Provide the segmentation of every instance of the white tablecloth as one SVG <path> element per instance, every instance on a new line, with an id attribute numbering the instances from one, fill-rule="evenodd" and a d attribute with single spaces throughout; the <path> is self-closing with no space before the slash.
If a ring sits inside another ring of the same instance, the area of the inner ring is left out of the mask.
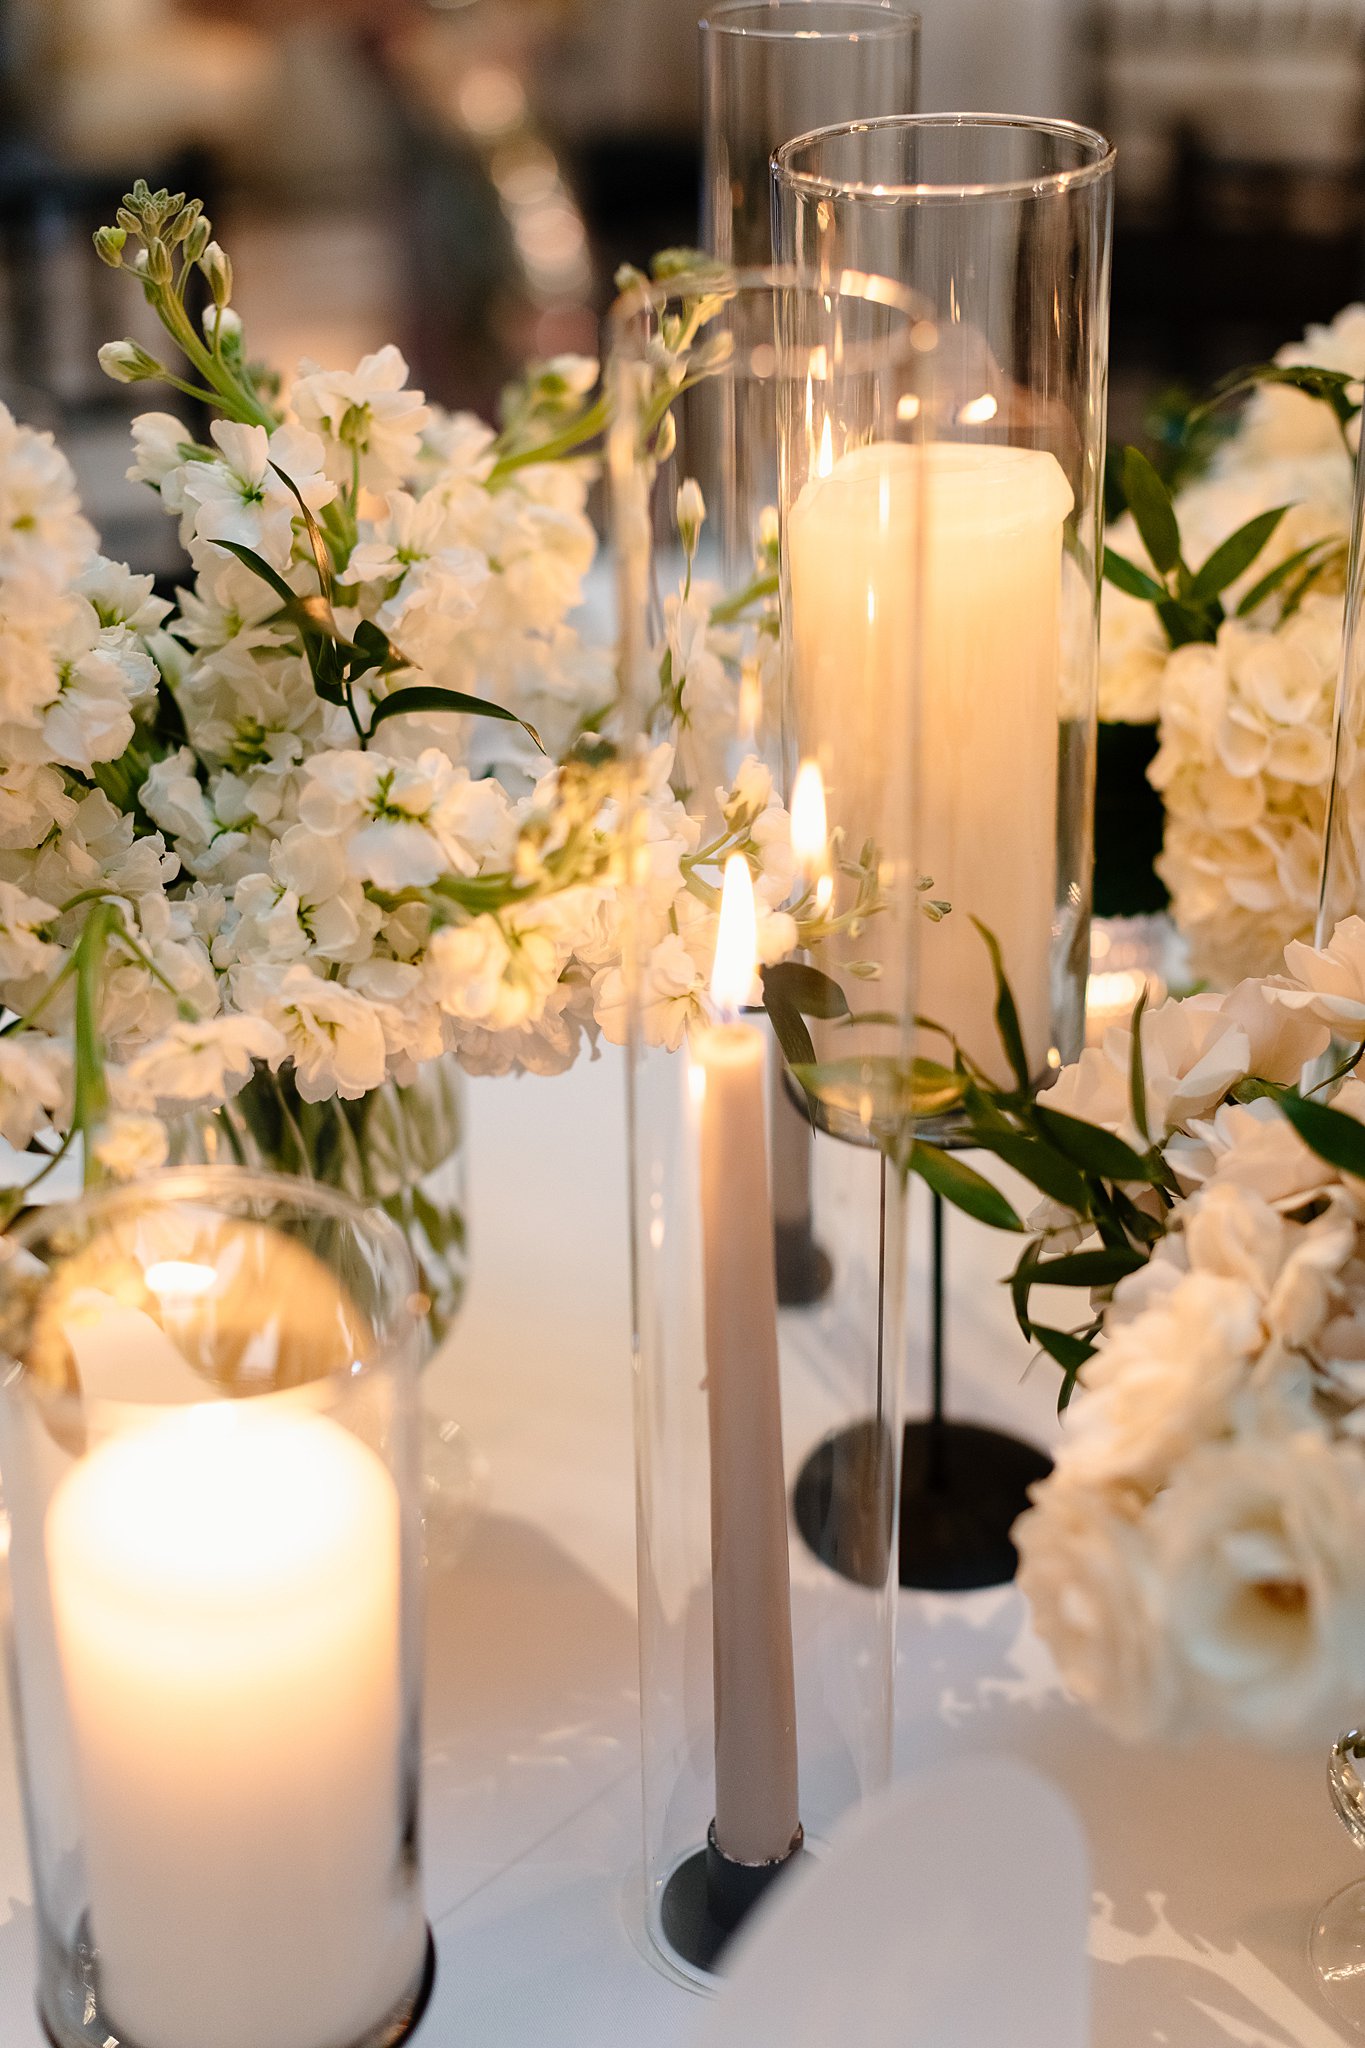
<path id="1" fill-rule="evenodd" d="M 430 1404 L 461 1419 L 489 1461 L 488 1505 L 462 1560 L 430 1584 L 424 1848 L 428 1908 L 439 1950 L 437 1990 L 418 2040 L 436 2048 L 682 2048 L 698 2022 L 697 2004 L 644 1961 L 634 1921 L 638 1828 L 632 1469 L 621 1076 L 613 1055 L 557 1081 L 481 1082 L 471 1089 L 473 1288 L 452 1347 L 431 1370 Z M 1095 2048 L 1339 2048 L 1347 2039 L 1316 1995 L 1304 1952 L 1309 1917 L 1327 1893 L 1362 1872 L 1326 1803 L 1321 1749 L 1283 1759 L 1219 1749 L 1127 1751 L 1066 1702 L 1013 1590 L 963 1596 L 903 1596 L 899 1632 L 898 1769 L 907 1774 L 957 1754 L 1008 1753 L 1029 1761 L 1071 1799 L 1088 1834 L 1096 1893 L 1093 1932 Z M 1008 1243 L 954 1220 L 950 1234 L 952 1394 L 960 1412 L 1051 1436 L 1056 1380 L 1045 1366 L 1020 1381 L 1027 1357 L 996 1279 L 1009 1263 Z M 4 2048 L 41 2048 L 32 2008 L 33 1919 L 8 1728 L 0 1751 L 0 2041 Z M 1046 1872 L 1020 1867 L 1020 1891 L 1046 1883 Z"/>

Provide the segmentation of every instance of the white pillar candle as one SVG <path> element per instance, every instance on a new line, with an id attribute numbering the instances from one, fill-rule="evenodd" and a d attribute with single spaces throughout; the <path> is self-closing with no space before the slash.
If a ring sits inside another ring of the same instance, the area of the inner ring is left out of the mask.
<path id="1" fill-rule="evenodd" d="M 396 1486 L 377 1455 L 333 1420 L 295 1408 L 288 1397 L 180 1407 L 106 1441 L 71 1469 L 55 1490 L 44 1527 L 56 1631 L 71 1721 L 101 2001 L 119 2032 L 147 2048 L 345 2048 L 389 2014 L 419 1971 L 426 1933 L 401 1810 L 400 1513 Z"/>
<path id="2" fill-rule="evenodd" d="M 1047 452 L 1002 446 L 938 443 L 923 449 L 888 442 L 851 451 L 804 487 L 790 513 L 788 536 L 796 687 L 802 702 L 802 748 L 820 761 L 834 815 L 857 830 L 862 811 L 875 820 L 883 798 L 878 785 L 892 693 L 913 689 L 919 624 L 918 859 L 952 915 L 921 934 L 918 1010 L 956 1032 L 971 1055 L 1002 1081 L 1010 1078 L 993 1024 L 994 995 L 990 963 L 973 915 L 993 930 L 1001 944 L 1034 1074 L 1044 1071 L 1051 1042 L 1050 947 L 1055 916 L 1063 526 L 1074 499 L 1058 462 Z M 854 760 L 868 779 L 859 789 L 838 788 L 836 765 Z M 914 615 L 922 499 L 924 524 L 922 620 Z M 868 954 L 878 958 L 875 922 L 868 930 Z M 942 1040 L 924 1049 L 942 1058 Z"/>
<path id="3" fill-rule="evenodd" d="M 790 1852 L 799 1824 L 794 1676 L 773 1237 L 765 1126 L 766 1049 L 762 1030 L 736 1017 L 694 1033 L 692 1079 L 698 1101 L 710 1465 L 717 1845 L 728 1858 L 748 1865 L 776 1861 Z M 752 883 L 741 858 L 727 864 L 712 998 L 722 1014 L 738 1012 L 754 972 Z"/>

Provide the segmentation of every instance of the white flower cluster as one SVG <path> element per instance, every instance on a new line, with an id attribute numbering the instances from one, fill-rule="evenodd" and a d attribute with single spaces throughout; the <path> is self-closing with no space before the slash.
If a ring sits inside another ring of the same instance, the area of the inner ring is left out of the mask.
<path id="1" fill-rule="evenodd" d="M 1333 719 L 1341 640 L 1345 559 L 1352 500 L 1352 460 L 1328 407 L 1290 387 L 1258 387 L 1235 433 L 1220 447 L 1208 474 L 1178 493 L 1176 506 L 1185 557 L 1195 568 L 1253 516 L 1288 505 L 1269 542 L 1222 596 L 1228 617 L 1214 643 L 1172 648 L 1153 606 L 1107 583 L 1103 592 L 1099 716 L 1108 721 L 1159 724 L 1160 750 L 1149 776 L 1166 804 L 1165 844 L 1159 867 L 1198 976 L 1226 985 L 1240 975 L 1267 971 L 1290 939 L 1305 937 L 1312 927 L 1332 760 Z M 1353 306 L 1278 353 L 1281 365 L 1315 365 L 1365 379 L 1365 307 Z M 1242 618 L 1236 608 L 1268 574 L 1322 542 L 1309 595 L 1287 607 L 1292 575 Z M 1129 514 L 1109 529 L 1109 546 L 1147 572 L 1152 568 Z"/>
<path id="2" fill-rule="evenodd" d="M 134 469 L 176 519 L 195 574 L 173 614 L 149 582 L 96 556 L 65 462 L 49 441 L 0 414 L 0 1006 L 0 1132 L 12 1145 L 53 1144 L 71 1127 L 80 993 L 95 986 L 108 1106 L 92 1150 L 110 1172 L 131 1175 L 165 1155 L 165 1119 L 230 1098 L 261 1064 L 288 1068 L 303 1099 L 358 1098 L 448 1052 L 474 1072 L 559 1071 L 574 1059 L 585 1033 L 624 1033 L 617 891 L 622 869 L 621 780 L 610 745 L 586 745 L 615 696 L 613 656 L 573 622 L 596 543 L 585 509 L 589 467 L 506 449 L 478 419 L 442 416 L 408 385 L 403 357 L 387 347 L 343 375 L 302 364 L 278 425 L 218 420 L 198 447 L 177 418 L 153 412 L 136 421 Z M 713 798 L 722 828 L 707 838 L 670 787 L 671 748 L 656 751 L 641 827 L 651 858 L 648 1032 L 671 1045 L 699 1007 L 715 929 L 704 872 L 742 848 L 757 875 L 765 961 L 794 944 L 788 821 L 756 762 Z M 671 627 L 699 713 L 708 694 L 735 689 L 698 619 Z M 307 640 L 312 619 L 355 655 L 344 687 L 331 687 Z M 596 366 L 570 358 L 539 372 L 557 402 L 591 388 Z M 96 902 L 113 914 L 100 974 L 85 975 L 79 946 Z M 386 697 L 419 685 L 416 709 L 385 717 Z M 498 705 L 510 719 L 467 715 L 461 695 Z M 320 597 L 318 552 L 324 535 L 333 560 Z"/>
<path id="3" fill-rule="evenodd" d="M 1129 1738 L 1220 1728 L 1271 1740 L 1329 1735 L 1365 1686 L 1365 1181 L 1335 1169 L 1298 1135 L 1276 1100 L 1246 1083 L 1290 1084 L 1329 1041 L 1365 1042 L 1365 921 L 1350 919 L 1322 952 L 1291 944 L 1287 975 L 1243 984 L 1226 998 L 1204 996 L 1168 1003 L 1141 1021 L 1148 1126 L 1181 1191 L 1171 1208 L 1150 1188 L 1142 1197 L 1164 1229 L 1149 1263 L 1119 1282 L 1104 1309 L 1103 1338 L 1083 1372 L 1053 1475 L 1033 1491 L 1035 1504 L 1016 1526 L 1021 1583 L 1069 1690 Z M 1061 1076 L 1044 1101 L 1139 1143 L 1127 1080 L 1132 1034 L 1118 1031 Z M 1347 1078 L 1330 1106 L 1365 1126 L 1365 1082 Z"/>

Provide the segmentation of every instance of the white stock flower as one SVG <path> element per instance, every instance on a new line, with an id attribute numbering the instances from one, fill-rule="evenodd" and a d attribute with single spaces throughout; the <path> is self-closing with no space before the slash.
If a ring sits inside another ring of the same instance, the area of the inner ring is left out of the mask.
<path id="1" fill-rule="evenodd" d="M 680 936 L 670 932 L 652 950 L 644 966 L 639 1002 L 640 1028 L 646 1043 L 677 1051 L 690 1022 L 699 1015 L 704 979 L 700 966 Z M 629 995 L 623 970 L 616 965 L 599 976 L 595 986 L 594 1014 L 604 1036 L 612 1044 L 626 1044 L 630 1011 Z"/>
<path id="2" fill-rule="evenodd" d="M 191 438 L 183 421 L 168 413 L 149 412 L 134 419 L 131 430 L 135 453 L 134 464 L 125 472 L 129 481 L 149 483 L 158 490 L 173 476 L 178 481 L 185 464 L 185 445 Z M 179 510 L 182 506 L 177 498 L 168 509 Z"/>
<path id="3" fill-rule="evenodd" d="M 131 1181 L 164 1165 L 168 1154 L 168 1139 L 165 1127 L 155 1116 L 117 1111 L 102 1123 L 95 1134 L 92 1150 L 100 1165 L 118 1181 Z"/>
<path id="4" fill-rule="evenodd" d="M 399 350 L 391 344 L 363 357 L 353 372 L 329 371 L 307 361 L 301 363 L 290 396 L 296 417 L 324 442 L 326 473 L 338 484 L 349 485 L 354 475 L 363 488 L 381 493 L 404 483 L 419 459 L 422 435 L 430 416 L 422 393 L 406 389 L 408 366 Z"/>
<path id="5" fill-rule="evenodd" d="M 0 1138 L 16 1149 L 22 1151 L 68 1101 L 71 1058 L 65 1046 L 34 1032 L 0 1034 Z"/>
<path id="6" fill-rule="evenodd" d="M 39 432 L 17 423 L 8 409 L 0 405 L 0 578 L 38 578 L 57 588 L 65 586 L 95 549 L 96 535 L 80 512 L 73 471 L 49 433 Z"/>
<path id="7" fill-rule="evenodd" d="M 1161 1582 L 1171 1644 L 1205 1697 L 1208 1715 L 1269 1738 L 1302 1736 L 1322 1717 L 1346 1712 L 1365 1675 L 1365 1455 L 1355 1446 L 1328 1445 L 1309 1435 L 1270 1443 L 1229 1442 L 1198 1449 L 1181 1465 L 1146 1517 Z"/>
<path id="8" fill-rule="evenodd" d="M 64 958 L 62 949 L 45 935 L 58 917 L 58 906 L 29 894 L 14 884 L 0 878 L 0 986 L 15 986 L 56 970 Z"/>
<path id="9" fill-rule="evenodd" d="M 1211 1121 L 1193 1120 L 1188 1136 L 1175 1136 L 1165 1154 L 1185 1190 L 1230 1185 L 1254 1194 L 1276 1209 L 1295 1210 L 1320 1196 L 1337 1181 L 1337 1173 L 1309 1149 L 1273 1099 L 1261 1097 L 1248 1104 L 1226 1103 L 1218 1109 Z"/>
<path id="10" fill-rule="evenodd" d="M 240 1005 L 265 1018 L 280 1036 L 286 1058 L 292 1060 L 296 1085 L 303 1100 L 355 1099 L 374 1091 L 386 1077 L 385 1034 L 373 1004 L 339 982 L 324 979 L 305 964 L 294 964 L 281 974 L 266 969 L 242 975 Z M 275 1055 L 270 1064 L 281 1065 L 281 1056 Z"/>
<path id="11" fill-rule="evenodd" d="M 286 1045 L 280 1032 L 262 1017 L 227 1014 L 194 1020 L 177 1019 L 165 1032 L 129 1060 L 124 1071 L 129 1088 L 147 1098 L 171 1105 L 216 1104 L 232 1097 L 247 1083 L 257 1062 L 279 1064 L 285 1055 Z"/>
<path id="12" fill-rule="evenodd" d="M 182 538 L 185 544 L 227 542 L 248 547 L 278 571 L 287 568 L 294 548 L 294 520 L 301 518 L 299 503 L 280 475 L 288 476 L 311 511 L 317 513 L 336 495 L 336 486 L 322 474 L 323 448 L 316 435 L 288 425 L 268 434 L 264 427 L 216 420 L 210 431 L 219 455 L 213 460 L 192 462 L 184 466 L 180 489 L 183 505 Z"/>

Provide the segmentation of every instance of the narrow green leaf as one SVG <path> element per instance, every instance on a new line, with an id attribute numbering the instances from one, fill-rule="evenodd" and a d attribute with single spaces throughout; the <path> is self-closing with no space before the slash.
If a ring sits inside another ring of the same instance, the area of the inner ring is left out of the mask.
<path id="1" fill-rule="evenodd" d="M 798 1010 L 802 1015 L 824 1019 L 835 1019 L 849 1016 L 849 1005 L 841 987 L 830 975 L 807 963 L 785 961 L 764 968 L 761 974 L 766 996 L 770 990 L 778 1001 Z"/>
<path id="2" fill-rule="evenodd" d="M 278 464 L 272 462 L 270 466 L 292 495 L 298 505 L 313 555 L 321 591 L 330 604 L 332 593 L 332 568 L 331 557 L 322 531 L 315 516 L 306 503 L 297 484 Z"/>
<path id="3" fill-rule="evenodd" d="M 1033 1336 L 1043 1350 L 1063 1367 L 1063 1379 L 1058 1398 L 1058 1414 L 1065 1414 L 1083 1367 L 1094 1354 L 1096 1347 L 1089 1338 L 1035 1324 L 1033 1328 Z"/>
<path id="4" fill-rule="evenodd" d="M 1136 1248 L 1116 1248 L 1085 1249 L 1061 1255 L 1054 1259 L 1041 1258 L 1034 1272 L 1034 1284 L 1079 1287 L 1109 1286 L 1148 1264 L 1147 1256 Z"/>
<path id="5" fill-rule="evenodd" d="M 520 724 L 543 754 L 546 750 L 535 728 L 506 708 L 495 703 L 466 693 L 432 685 L 414 685 L 398 689 L 382 700 L 375 708 L 371 725 L 371 732 L 387 719 L 411 713 L 462 713 Z"/>
<path id="6" fill-rule="evenodd" d="M 1035 1283 L 1040 1251 L 1038 1243 L 1033 1241 L 1026 1248 L 1010 1277 L 1009 1282 L 1015 1318 L 1022 1334 L 1027 1341 L 1032 1341 L 1032 1327 L 1028 1313 L 1029 1299 L 1032 1287 Z"/>
<path id="7" fill-rule="evenodd" d="M 1180 565 L 1181 555 L 1178 523 L 1169 491 L 1150 461 L 1138 448 L 1130 445 L 1124 449 L 1122 472 L 1124 495 L 1151 561 L 1160 574 L 1167 575 Z"/>
<path id="8" fill-rule="evenodd" d="M 1033 1106 L 1033 1116 L 1061 1151 L 1086 1171 L 1116 1182 L 1160 1182 L 1162 1175 L 1161 1163 L 1139 1153 L 1114 1134 L 1066 1113 L 1049 1108 L 1045 1096 Z"/>
<path id="9" fill-rule="evenodd" d="M 1213 642 L 1217 636 L 1217 628 L 1222 620 L 1221 607 L 1216 606 L 1201 610 L 1193 608 L 1176 599 L 1165 599 L 1155 607 L 1172 649 L 1192 644 Z"/>
<path id="10" fill-rule="evenodd" d="M 1210 397 L 1192 410 L 1188 416 L 1187 425 L 1196 423 L 1220 405 L 1263 384 L 1287 386 L 1328 405 L 1343 429 L 1354 417 L 1359 408 L 1348 395 L 1352 379 L 1345 373 L 1310 365 L 1289 366 L 1272 363 L 1261 363 L 1235 370 L 1219 381 Z"/>
<path id="11" fill-rule="evenodd" d="M 281 575 L 257 553 L 244 545 L 224 540 L 217 540 L 212 544 L 232 554 L 270 586 L 292 613 L 298 602 L 297 595 Z"/>
<path id="12" fill-rule="evenodd" d="M 987 1129 L 972 1131 L 972 1142 L 991 1152 L 1019 1173 L 1041 1192 L 1083 1217 L 1089 1214 L 1089 1196 L 1083 1176 L 1071 1162 L 1041 1139 L 1016 1132 Z"/>
<path id="13" fill-rule="evenodd" d="M 1004 968 L 1000 945 L 993 932 L 974 916 L 972 921 L 981 935 L 990 955 L 996 990 L 995 1021 L 1004 1051 L 1021 1090 L 1027 1091 L 1032 1083 L 1016 1006 Z"/>
<path id="14" fill-rule="evenodd" d="M 1353 1117 L 1324 1103 L 1300 1096 L 1293 1090 L 1284 1090 L 1279 1097 L 1280 1105 L 1289 1122 L 1315 1155 L 1342 1172 L 1365 1179 L 1365 1125 Z"/>
<path id="15" fill-rule="evenodd" d="M 915 1141 L 910 1155 L 909 1166 L 933 1192 L 974 1218 L 993 1227 L 1022 1233 L 1025 1227 L 1014 1208 L 992 1183 L 953 1154 L 922 1141 Z"/>
<path id="16" fill-rule="evenodd" d="M 1331 541 L 1317 541 L 1289 555 L 1257 582 L 1243 597 L 1237 607 L 1237 617 L 1245 617 L 1251 614 L 1298 571 L 1312 563 L 1315 574 L 1337 550 L 1337 544 Z"/>
<path id="17" fill-rule="evenodd" d="M 1125 557 L 1106 546 L 1103 557 L 1103 578 L 1117 588 L 1136 598 L 1155 604 L 1167 598 L 1165 587 Z"/>
<path id="18" fill-rule="evenodd" d="M 1216 597 L 1247 570 L 1274 533 L 1289 507 L 1282 505 L 1257 515 L 1240 527 L 1213 551 L 1193 577 L 1187 595 L 1191 603 L 1201 605 Z"/>
<path id="19" fill-rule="evenodd" d="M 1141 1020 L 1148 1001 L 1148 991 L 1145 986 L 1136 1003 L 1131 1022 L 1130 1081 L 1130 1103 L 1135 1125 L 1142 1137 L 1150 1143 L 1150 1132 L 1148 1127 L 1145 1076 L 1141 1037 Z"/>
<path id="20" fill-rule="evenodd" d="M 819 1072 L 815 1057 L 815 1051 L 809 1030 L 799 1012 L 795 1008 L 767 995 L 765 988 L 765 1009 L 784 1056 L 803 1087 L 814 1089 L 816 1085 L 815 1077 Z"/>

